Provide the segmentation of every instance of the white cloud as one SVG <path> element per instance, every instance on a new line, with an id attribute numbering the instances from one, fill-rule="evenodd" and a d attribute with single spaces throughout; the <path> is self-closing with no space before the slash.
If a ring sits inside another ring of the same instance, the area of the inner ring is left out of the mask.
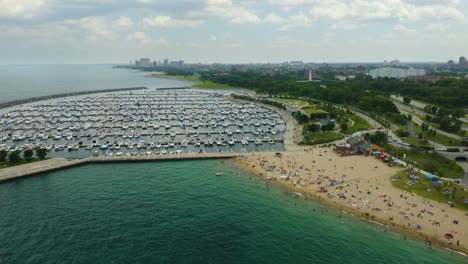
<path id="1" fill-rule="evenodd" d="M 107 40 L 114 40 L 118 38 L 118 35 L 109 28 L 106 22 L 104 17 L 90 16 L 92 17 L 85 17 L 78 19 L 72 19 L 63 21 L 65 24 L 71 26 L 75 26 L 85 31 L 89 34 L 85 38 L 92 41 Z"/>
<path id="2" fill-rule="evenodd" d="M 130 41 L 132 41 L 136 42 L 140 44 L 146 44 L 150 42 L 152 40 L 143 32 L 135 32 L 135 33 L 128 35 L 127 39 Z"/>
<path id="3" fill-rule="evenodd" d="M 281 31 L 287 31 L 294 28 L 303 27 L 307 28 L 311 27 L 312 23 L 312 20 L 306 15 L 301 12 L 299 12 L 299 13 L 295 15 L 289 16 L 286 20 L 278 29 Z"/>
<path id="4" fill-rule="evenodd" d="M 264 22 L 270 24 L 280 24 L 286 21 L 285 20 L 285 19 L 273 13 L 269 13 L 264 19 Z"/>
<path id="5" fill-rule="evenodd" d="M 418 3 L 413 3 L 403 0 L 382 0 L 378 1 L 362 0 L 315 0 L 315 5 L 311 6 L 310 14 L 316 19 L 324 18 L 334 20 L 348 19 L 365 20 L 381 20 L 385 19 L 404 20 L 410 20 L 414 21 L 431 19 L 448 20 L 464 20 L 465 16 L 458 6 L 459 2 L 450 0 L 442 1 L 428 1 L 424 4 Z"/>
<path id="6" fill-rule="evenodd" d="M 129 27 L 133 25 L 133 24 L 132 20 L 128 17 L 127 17 L 122 16 L 117 19 L 113 21 L 113 24 L 120 27 Z"/>
<path id="7" fill-rule="evenodd" d="M 228 19 L 230 23 L 235 24 L 258 24 L 262 22 L 260 18 L 254 10 L 249 9 L 246 5 L 249 1 L 236 1 L 235 4 L 230 0 L 207 0 L 205 3 L 205 7 L 201 10 L 196 11 L 190 10 L 192 11 L 187 12 L 187 15 L 193 17 L 213 17 L 224 18 Z"/>
<path id="8" fill-rule="evenodd" d="M 407 34 L 416 33 L 416 30 L 414 29 L 409 28 L 399 24 L 393 27 L 393 30 L 398 33 L 402 33 Z"/>
<path id="9" fill-rule="evenodd" d="M 160 27 L 181 27 L 185 28 L 189 27 L 196 27 L 202 24 L 204 22 L 200 20 L 191 20 L 179 19 L 175 19 L 170 16 L 153 16 L 151 17 L 145 17 L 143 20 L 143 24 L 147 26 Z"/>
<path id="10" fill-rule="evenodd" d="M 28 19 L 33 18 L 38 15 L 38 13 L 42 11 L 46 4 L 46 0 L 0 0 L 0 17 L 21 18 Z"/>
<path id="11" fill-rule="evenodd" d="M 209 37 L 210 40 L 215 41 L 223 41 L 228 40 L 232 38 L 232 34 L 228 32 L 225 32 L 223 33 L 215 35 L 217 34 L 211 34 Z"/>

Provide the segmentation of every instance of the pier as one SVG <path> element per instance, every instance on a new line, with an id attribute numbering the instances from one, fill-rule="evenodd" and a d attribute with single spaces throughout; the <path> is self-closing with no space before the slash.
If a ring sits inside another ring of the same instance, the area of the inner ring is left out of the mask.
<path id="1" fill-rule="evenodd" d="M 146 87 L 131 87 L 127 88 L 120 88 L 106 89 L 96 90 L 84 91 L 64 93 L 44 96 L 33 97 L 25 99 L 15 100 L 0 103 L 0 109 L 14 106 L 29 103 L 57 98 L 58 98 L 83 95 L 99 93 L 129 91 L 144 90 L 149 89 Z"/>
<path id="2" fill-rule="evenodd" d="M 81 159 L 69 160 L 62 158 L 56 158 L 2 169 L 0 169 L 0 183 L 17 180 L 18 179 L 48 172 L 90 164 L 99 163 L 133 162 L 153 162 L 160 161 L 183 160 L 219 159 L 227 159 L 236 157 L 240 157 L 244 153 L 206 153 L 202 154 L 190 153 L 185 154 L 171 155 L 158 155 L 138 156 L 106 157 L 108 156 L 100 157 L 92 157 Z"/>

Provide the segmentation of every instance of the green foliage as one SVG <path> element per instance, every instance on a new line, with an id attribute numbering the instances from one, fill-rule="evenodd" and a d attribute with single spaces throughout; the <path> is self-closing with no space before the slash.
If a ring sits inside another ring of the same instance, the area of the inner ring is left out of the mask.
<path id="1" fill-rule="evenodd" d="M 33 150 L 29 149 L 28 149 L 23 152 L 23 156 L 28 162 L 32 160 L 33 154 Z"/>
<path id="2" fill-rule="evenodd" d="M 377 145 L 382 146 L 388 142 L 388 138 L 386 134 L 382 132 L 378 131 L 375 134 L 371 135 L 369 135 L 367 140 Z"/>
<path id="3" fill-rule="evenodd" d="M 19 164 L 21 161 L 20 152 L 18 151 L 14 151 L 10 152 L 10 153 L 8 157 L 10 163 L 15 164 Z"/>
<path id="4" fill-rule="evenodd" d="M 405 171 L 403 171 L 392 177 L 392 179 L 399 179 L 397 180 L 392 180 L 392 184 L 396 187 L 429 199 L 443 203 L 450 201 L 458 208 L 465 210 L 468 210 L 468 204 L 464 204 L 464 200 L 468 195 L 468 191 L 458 188 L 457 185 L 446 182 L 443 182 L 441 187 L 436 187 L 432 181 L 427 179 L 422 175 L 418 175 L 420 176 L 420 180 L 414 184 Z M 448 190 L 452 193 L 443 192 Z M 412 184 L 407 184 L 408 181 Z"/>
<path id="5" fill-rule="evenodd" d="M 307 135 L 304 136 L 304 140 L 301 144 L 310 145 L 315 145 L 320 144 L 327 143 L 338 140 L 343 139 L 343 136 L 340 134 L 332 132 L 324 132 L 322 133 L 311 133 Z"/>
<path id="6" fill-rule="evenodd" d="M 346 131 L 348 129 L 348 125 L 346 123 L 342 123 L 340 127 L 342 131 Z"/>
<path id="7" fill-rule="evenodd" d="M 407 137 L 411 134 L 409 132 L 401 129 L 398 129 L 396 132 L 397 136 L 400 137 Z"/>
<path id="8" fill-rule="evenodd" d="M 335 126 L 335 123 L 333 122 L 329 122 L 326 124 L 321 126 L 321 130 L 324 132 L 330 131 L 334 130 Z"/>
<path id="9" fill-rule="evenodd" d="M 0 162 L 5 162 L 7 157 L 7 153 L 8 154 L 6 150 L 0 150 Z"/>
<path id="10" fill-rule="evenodd" d="M 37 157 L 41 160 L 44 160 L 47 155 L 47 149 L 43 148 L 39 148 L 35 150 L 35 153 Z"/>
<path id="11" fill-rule="evenodd" d="M 407 97 L 405 97 L 404 96 L 403 101 L 405 104 L 410 104 L 411 102 L 411 98 Z"/>

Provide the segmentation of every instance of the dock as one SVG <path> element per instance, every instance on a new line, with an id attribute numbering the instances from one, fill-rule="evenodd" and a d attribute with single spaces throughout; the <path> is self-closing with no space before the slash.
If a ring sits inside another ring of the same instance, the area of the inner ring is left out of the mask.
<path id="1" fill-rule="evenodd" d="M 7 168 L 3 169 L 0 169 L 0 183 L 11 181 L 44 173 L 59 170 L 80 166 L 88 164 L 107 163 L 130 162 L 153 162 L 162 161 L 185 160 L 219 159 L 227 159 L 241 156 L 246 153 L 225 152 L 223 153 L 209 153 L 199 154 L 193 153 L 173 155 L 155 155 L 141 156 L 101 157 L 92 157 L 81 159 L 76 159 L 70 160 L 62 158 L 55 158 Z"/>

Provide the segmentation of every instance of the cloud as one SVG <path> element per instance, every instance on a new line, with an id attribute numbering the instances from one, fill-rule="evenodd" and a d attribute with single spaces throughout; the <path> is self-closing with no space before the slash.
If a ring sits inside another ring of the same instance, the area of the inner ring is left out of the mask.
<path id="1" fill-rule="evenodd" d="M 397 20 L 409 20 L 414 21 L 434 19 L 445 20 L 465 20 L 464 14 L 460 11 L 458 6 L 459 2 L 451 0 L 441 1 L 424 1 L 426 4 L 408 2 L 404 0 L 382 0 L 378 1 L 362 0 L 315 0 L 316 4 L 311 7 L 310 13 L 314 19 L 324 18 L 334 20 L 348 19 L 365 20 L 386 20 L 390 19 Z"/>
<path id="2" fill-rule="evenodd" d="M 142 44 L 146 44 L 150 42 L 152 40 L 143 32 L 139 32 L 141 31 L 128 35 L 127 39 L 130 41 L 133 41 Z"/>
<path id="3" fill-rule="evenodd" d="M 402 25 L 398 24 L 393 27 L 393 30 L 398 33 L 402 33 L 407 34 L 416 33 L 416 30 L 414 29 L 408 28 Z"/>
<path id="4" fill-rule="evenodd" d="M 122 16 L 117 19 L 113 21 L 113 24 L 120 27 L 129 27 L 133 25 L 133 24 L 132 20 L 128 17 L 127 17 Z"/>
<path id="5" fill-rule="evenodd" d="M 15 18 L 30 19 L 35 17 L 42 11 L 46 4 L 46 0 L 0 0 L 0 17 Z"/>
<path id="6" fill-rule="evenodd" d="M 191 17 L 201 17 L 206 18 L 213 17 L 224 18 L 228 19 L 230 23 L 235 24 L 258 24 L 262 22 L 260 18 L 254 10 L 249 9 L 246 5 L 249 1 L 236 1 L 235 4 L 230 0 L 206 0 L 204 9 L 198 10 L 192 10 L 187 12 L 187 15 Z"/>
<path id="7" fill-rule="evenodd" d="M 265 17 L 263 21 L 266 23 L 271 24 L 280 24 L 285 22 L 285 19 L 273 13 L 270 13 Z"/>
<path id="8" fill-rule="evenodd" d="M 147 26 L 158 27 L 166 27 L 189 28 L 196 27 L 202 24 L 204 22 L 200 20 L 191 20 L 179 19 L 175 19 L 170 16 L 153 16 L 151 17 L 145 17 L 143 20 L 143 24 Z"/>
<path id="9" fill-rule="evenodd" d="M 228 40 L 232 38 L 232 34 L 228 32 L 223 32 L 225 33 L 217 34 L 219 35 L 211 34 L 209 37 L 210 40 L 215 41 L 223 41 Z"/>
<path id="10" fill-rule="evenodd" d="M 90 17 L 85 17 L 78 19 L 73 19 L 65 20 L 64 23 L 65 25 L 74 26 L 79 28 L 87 32 L 86 39 L 92 41 L 107 40 L 114 40 L 118 38 L 118 34 L 117 34 L 110 29 L 107 24 L 104 17 L 96 16 L 92 16 Z"/>
<path id="11" fill-rule="evenodd" d="M 312 20 L 305 14 L 301 12 L 297 13 L 299 14 L 293 15 L 288 17 L 285 21 L 278 29 L 281 31 L 287 31 L 294 28 L 303 27 L 308 28 L 312 26 Z"/>

